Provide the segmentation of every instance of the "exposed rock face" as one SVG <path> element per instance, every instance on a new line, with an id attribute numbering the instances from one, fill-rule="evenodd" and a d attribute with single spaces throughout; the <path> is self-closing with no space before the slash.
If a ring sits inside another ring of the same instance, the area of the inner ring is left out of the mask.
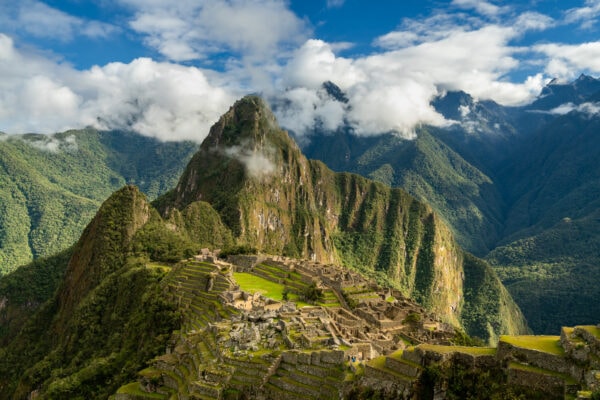
<path id="1" fill-rule="evenodd" d="M 502 333 L 516 333 L 528 330 L 520 312 L 489 268 L 464 269 L 464 255 L 445 223 L 427 206 L 417 201 L 401 189 L 393 189 L 353 174 L 335 173 L 319 162 L 307 160 L 287 133 L 279 128 L 272 113 L 258 97 L 247 97 L 237 102 L 212 128 L 209 135 L 186 169 L 175 190 L 157 201 L 158 208 L 166 215 L 201 200 L 211 203 L 240 244 L 247 244 L 265 252 L 309 259 L 325 263 L 339 263 L 381 277 L 454 325 L 465 324 L 487 339 Z M 486 296 L 499 300 L 483 312 L 463 314 L 474 297 L 463 282 L 470 273 L 476 282 L 483 276 L 489 276 Z M 498 315 L 508 316 L 509 321 L 504 324 L 497 322 Z"/>

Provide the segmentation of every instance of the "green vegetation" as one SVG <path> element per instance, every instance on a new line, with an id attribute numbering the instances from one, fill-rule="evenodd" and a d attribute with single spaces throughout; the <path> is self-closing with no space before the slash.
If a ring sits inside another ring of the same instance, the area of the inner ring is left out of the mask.
<path id="1" fill-rule="evenodd" d="M 446 346 L 438 345 L 422 344 L 420 347 L 421 349 L 433 351 L 439 353 L 451 353 L 455 352 L 468 354 L 476 356 L 483 355 L 494 355 L 496 352 L 496 348 L 492 347 L 482 347 L 460 346 Z"/>
<path id="2" fill-rule="evenodd" d="M 561 356 L 565 354 L 564 350 L 560 344 L 560 336 L 546 336 L 524 335 L 522 336 L 501 336 L 499 341 L 508 343 L 514 346 L 524 348 L 536 350 Z"/>
<path id="3" fill-rule="evenodd" d="M 498 239 L 499 231 L 497 221 L 501 212 L 502 201 L 501 196 L 487 175 L 467 161 L 440 137 L 437 130 L 419 129 L 416 140 L 405 140 L 394 135 L 385 135 L 367 138 L 341 134 L 316 136 L 303 150 L 308 157 L 321 160 L 334 170 L 354 172 L 394 187 L 401 187 L 419 200 L 427 202 L 449 222 L 458 241 L 469 250 L 479 254 L 485 254 Z"/>
<path id="4" fill-rule="evenodd" d="M 497 248 L 488 257 L 504 283 L 520 306 L 534 332 L 545 333 L 555 332 L 560 325 L 575 325 L 595 322 L 598 318 L 596 303 L 600 295 L 600 288 L 596 283 L 600 278 L 600 210 L 580 219 L 563 220 L 542 232 Z"/>
<path id="5" fill-rule="evenodd" d="M 528 329 L 518 307 L 514 304 L 512 299 L 495 274 L 491 273 L 491 268 L 483 261 L 465 253 L 465 303 L 463 307 L 462 321 L 466 331 L 472 336 L 482 339 L 490 338 L 490 343 L 498 340 L 494 332 L 508 331 L 513 332 L 527 332 Z M 502 305 L 511 305 L 507 307 Z"/>
<path id="6" fill-rule="evenodd" d="M 19 332 L 26 320 L 54 295 L 62 280 L 73 250 L 69 249 L 50 257 L 38 259 L 27 265 L 23 266 L 4 276 L 0 280 L 0 299 L 5 299 L 6 303 L 0 310 L 0 345 L 6 345 L 8 340 L 12 338 Z"/>
<path id="7" fill-rule="evenodd" d="M 227 248 L 241 251 L 287 252 L 327 262 L 341 262 L 377 277 L 415 297 L 431 311 L 443 311 L 448 321 L 457 324 L 462 310 L 469 329 L 479 329 L 486 340 L 499 333 L 524 331 L 522 318 L 485 262 L 463 254 L 442 220 L 429 208 L 402 191 L 350 174 L 335 174 L 320 163 L 307 161 L 283 131 L 275 127 L 274 118 L 259 99 L 252 97 L 244 99 L 218 122 L 174 189 L 150 205 L 137 188 L 127 185 L 105 201 L 72 250 L 63 278 L 54 294 L 40 286 L 41 298 L 47 298 L 15 337 L 6 337 L 7 346 L 0 349 L 0 397 L 22 398 L 38 387 L 43 398 L 102 398 L 135 379 L 135 372 L 145 367 L 148 360 L 162 352 L 172 331 L 180 326 L 182 319 L 176 304 L 185 304 L 185 329 L 200 331 L 209 322 L 229 317 L 232 311 L 219 306 L 215 293 L 194 294 L 194 284 L 227 287 L 230 283 L 209 265 L 191 260 L 173 266 L 174 281 L 168 266 L 197 252 L 202 246 Z M 303 281 L 298 273 L 285 271 L 273 265 L 259 264 L 249 274 L 234 274 L 243 290 L 261 291 L 265 296 L 282 301 L 285 292 L 292 301 L 302 297 L 326 306 L 338 303 L 334 294 Z M 218 144 L 239 146 L 242 151 L 263 151 L 285 179 L 258 176 L 238 159 L 214 147 Z M 358 288 L 348 298 L 372 297 L 369 288 Z M 469 304 L 479 296 L 489 296 L 488 303 Z M 166 294 L 168 288 L 177 289 L 177 300 Z M 450 304 L 459 307 L 454 314 L 447 314 Z M 205 344 L 209 353 L 213 347 L 210 336 Z M 60 273 L 60 262 L 54 269 Z"/>
<path id="8" fill-rule="evenodd" d="M 585 330 L 594 336 L 598 339 L 600 339 L 600 328 L 599 328 L 596 326 L 581 326 L 581 328 Z"/>
<path id="9" fill-rule="evenodd" d="M 164 143 L 154 139 L 127 132 L 100 132 L 90 129 L 46 135 L 12 135 L 0 142 L 0 275 L 5 274 L 35 258 L 50 256 L 69 247 L 78 239 L 87 223 L 91 220 L 103 200 L 120 187 L 127 183 L 136 184 L 152 199 L 174 185 L 196 146 L 191 143 Z"/>
<path id="10" fill-rule="evenodd" d="M 401 187 L 420 200 L 429 204 L 449 223 L 458 242 L 469 251 L 480 257 L 485 256 L 501 275 L 504 283 L 536 333 L 553 333 L 563 325 L 576 325 L 596 322 L 600 317 L 594 302 L 600 297 L 600 287 L 594 284 L 600 278 L 600 239 L 599 198 L 600 174 L 597 164 L 600 154 L 597 133 L 600 129 L 600 120 L 578 112 L 560 116 L 529 112 L 542 104 L 563 104 L 570 101 L 585 102 L 590 95 L 588 84 L 555 85 L 529 108 L 507 108 L 488 101 L 476 101 L 464 92 L 448 92 L 432 102 L 447 118 L 462 122 L 450 128 L 417 128 L 415 140 L 406 140 L 393 135 L 357 136 L 349 128 L 330 132 L 316 131 L 302 149 L 308 157 L 323 161 L 334 170 L 355 172 L 395 187 Z M 459 113 L 463 106 L 470 110 L 468 117 Z M 591 79 L 594 83 L 597 92 L 598 80 Z"/>
<path id="11" fill-rule="evenodd" d="M 316 283 L 313 282 L 303 290 L 300 297 L 306 302 L 314 304 L 318 302 L 322 302 L 324 298 L 323 290 L 317 287 Z"/>
<path id="12" fill-rule="evenodd" d="M 288 291 L 290 290 L 285 285 L 276 283 L 258 276 L 248 273 L 239 272 L 234 274 L 234 279 L 239 284 L 241 289 L 250 293 L 255 293 L 257 292 L 268 298 L 279 301 L 283 301 L 284 293 L 287 293 L 288 300 L 296 302 L 298 307 L 302 307 L 308 305 L 306 302 L 301 300 L 299 295 Z"/>
<path id="13" fill-rule="evenodd" d="M 166 341 L 179 324 L 180 316 L 176 306 L 165 295 L 166 286 L 161 283 L 169 268 L 154 264 L 146 265 L 143 258 L 132 257 L 131 249 L 136 247 L 135 235 L 149 218 L 148 206 L 143 195 L 136 188 L 124 187 L 106 201 L 86 229 L 80 240 L 70 253 L 70 260 L 65 273 L 69 278 L 61 282 L 60 289 L 54 292 L 52 282 L 31 281 L 34 286 L 23 298 L 33 295 L 49 299 L 24 323 L 19 335 L 6 338 L 7 346 L 0 350 L 4 355 L 0 361 L 0 397 L 7 398 L 13 392 L 15 398 L 24 397 L 35 388 L 41 388 L 43 398 L 106 398 L 123 383 L 132 379 L 136 371 L 142 368 L 147 360 L 163 351 Z M 53 271 L 62 275 L 66 253 L 61 258 L 36 261 L 29 268 Z M 19 297 L 8 292 L 10 302 L 18 303 Z M 10 288 L 10 279 L 1 279 L 3 287 Z M 25 275 L 26 270 L 14 272 L 14 276 Z"/>

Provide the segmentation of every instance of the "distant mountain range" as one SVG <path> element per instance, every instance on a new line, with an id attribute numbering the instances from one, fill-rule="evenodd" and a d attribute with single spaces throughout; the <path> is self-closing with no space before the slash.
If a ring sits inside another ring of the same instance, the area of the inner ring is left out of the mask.
<path id="1" fill-rule="evenodd" d="M 597 217 L 600 206 L 600 136 L 600 80 L 584 75 L 570 83 L 550 82 L 532 104 L 522 107 L 504 107 L 491 101 L 477 101 L 465 92 L 449 92 L 431 102 L 437 111 L 455 123 L 447 128 L 422 127 L 417 129 L 417 139 L 405 140 L 393 134 L 363 137 L 355 135 L 349 125 L 332 132 L 316 129 L 301 142 L 308 157 L 321 160 L 335 170 L 355 172 L 405 190 L 434 207 L 451 226 L 460 244 L 477 255 L 488 258 L 495 266 L 536 332 L 554 332 L 563 324 L 592 323 L 600 318 L 600 311 L 593 300 L 600 297 L 600 263 L 599 257 L 600 225 Z M 344 94 L 330 82 L 323 86 L 333 100 Z M 573 292 L 576 297 L 566 301 Z"/>

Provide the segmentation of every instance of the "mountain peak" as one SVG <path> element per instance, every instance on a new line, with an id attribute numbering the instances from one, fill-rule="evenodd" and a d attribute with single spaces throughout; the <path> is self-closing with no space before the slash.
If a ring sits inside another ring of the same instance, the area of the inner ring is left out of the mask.
<path id="1" fill-rule="evenodd" d="M 249 141 L 254 143 L 262 141 L 264 137 L 276 129 L 276 122 L 275 117 L 269 108 L 260 97 L 253 95 L 248 95 L 237 101 L 219 120 L 216 124 L 211 127 L 209 134 L 202 144 L 202 149 L 238 146 L 244 144 Z"/>
<path id="2" fill-rule="evenodd" d="M 596 79 L 588 75 L 582 73 L 577 79 L 576 82 L 584 82 L 589 81 L 587 82 L 595 81 Z"/>
<path id="3" fill-rule="evenodd" d="M 527 106 L 528 109 L 541 110 L 549 110 L 557 107 L 563 104 L 570 103 L 577 105 L 587 101 L 589 97 L 600 91 L 600 80 L 585 74 L 581 74 L 575 81 L 569 82 L 564 82 L 555 78 L 544 87 L 537 99 L 531 105 Z"/>
<path id="4" fill-rule="evenodd" d="M 447 119 L 456 120 L 461 120 L 463 116 L 464 111 L 460 111 L 466 108 L 469 109 L 473 106 L 474 100 L 471 95 L 463 91 L 448 91 L 433 99 L 432 106 Z"/>
<path id="5" fill-rule="evenodd" d="M 335 100 L 346 104 L 350 101 L 349 100 L 345 93 L 341 90 L 341 88 L 334 83 L 330 81 L 327 81 L 322 84 L 322 87 L 329 96 Z"/>
<path id="6" fill-rule="evenodd" d="M 180 208 L 199 200 L 218 203 L 217 210 L 232 207 L 228 212 L 231 219 L 225 217 L 225 222 L 231 227 L 237 225 L 236 196 L 245 186 L 254 184 L 261 185 L 276 176 L 282 176 L 293 165 L 308 162 L 303 160 L 299 148 L 286 132 L 279 127 L 273 114 L 262 98 L 255 96 L 246 96 L 235 103 L 212 127 L 209 134 L 186 168 L 175 190 L 171 194 L 174 206 Z M 164 207 L 162 212 L 169 212 Z"/>

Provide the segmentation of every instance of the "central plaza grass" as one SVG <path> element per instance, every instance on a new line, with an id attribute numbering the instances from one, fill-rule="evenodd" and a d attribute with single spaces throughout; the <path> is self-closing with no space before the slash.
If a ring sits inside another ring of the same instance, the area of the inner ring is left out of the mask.
<path id="1" fill-rule="evenodd" d="M 233 276 L 235 280 L 240 286 L 241 289 L 252 294 L 258 292 L 268 298 L 278 301 L 283 301 L 283 291 L 285 287 L 283 284 L 276 283 L 249 273 L 243 272 L 234 272 Z M 296 303 L 298 307 L 303 307 L 308 305 L 308 304 L 298 299 L 298 295 L 292 293 L 288 293 L 288 300 Z"/>

